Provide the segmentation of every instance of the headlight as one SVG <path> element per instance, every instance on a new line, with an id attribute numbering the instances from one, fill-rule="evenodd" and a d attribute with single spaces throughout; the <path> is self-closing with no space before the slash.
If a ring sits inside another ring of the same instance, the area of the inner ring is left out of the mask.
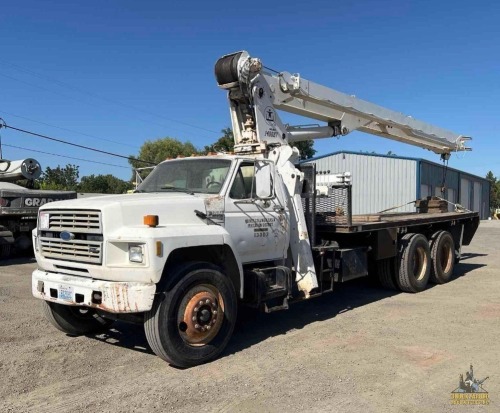
<path id="1" fill-rule="evenodd" d="M 143 261 L 143 250 L 142 246 L 129 244 L 129 261 L 132 262 L 142 263 Z"/>
<path id="2" fill-rule="evenodd" d="M 43 212 L 43 211 L 39 213 L 39 228 L 42 229 L 49 229 L 49 222 L 50 214 L 47 212 Z"/>

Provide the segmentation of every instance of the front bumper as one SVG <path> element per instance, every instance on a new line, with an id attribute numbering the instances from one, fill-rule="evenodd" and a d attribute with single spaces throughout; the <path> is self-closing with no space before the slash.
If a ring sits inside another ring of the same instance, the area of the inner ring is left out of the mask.
<path id="1" fill-rule="evenodd" d="M 37 268 L 32 274 L 32 292 L 35 297 L 64 305 L 83 306 L 91 307 L 112 313 L 136 313 L 151 310 L 156 290 L 156 284 L 152 284 L 133 282 L 112 282 L 44 271 Z M 96 293 L 100 295 L 101 299 L 95 300 Z"/>

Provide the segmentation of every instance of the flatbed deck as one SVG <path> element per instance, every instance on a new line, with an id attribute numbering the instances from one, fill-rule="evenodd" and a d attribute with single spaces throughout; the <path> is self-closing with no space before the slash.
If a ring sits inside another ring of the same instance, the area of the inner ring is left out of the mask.
<path id="1" fill-rule="evenodd" d="M 433 213 L 396 213 L 376 214 L 352 215 L 352 224 L 341 223 L 321 224 L 317 225 L 317 230 L 324 232 L 348 233 L 370 231 L 382 229 L 395 228 L 410 226 L 433 224 L 442 222 L 475 220 L 479 221 L 479 216 L 478 212 L 455 212 Z"/>

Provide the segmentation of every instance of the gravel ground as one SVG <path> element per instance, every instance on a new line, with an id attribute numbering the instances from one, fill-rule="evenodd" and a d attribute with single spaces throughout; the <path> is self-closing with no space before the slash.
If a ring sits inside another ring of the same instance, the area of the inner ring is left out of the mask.
<path id="1" fill-rule="evenodd" d="M 117 323 L 108 334 L 71 338 L 51 327 L 42 315 L 40 302 L 31 296 L 30 275 L 37 263 L 28 259 L 3 262 L 0 268 L 0 412 L 140 412 L 144 411 L 225 412 L 341 411 L 346 412 L 499 412 L 500 405 L 500 222 L 483 221 L 472 244 L 464 249 L 464 257 L 456 269 L 456 278 L 446 285 L 434 286 L 416 295 L 391 292 L 372 286 L 366 279 L 339 286 L 335 293 L 291 306 L 290 310 L 266 315 L 248 311 L 242 313 L 230 345 L 221 358 L 209 364 L 185 370 L 173 368 L 151 353 L 141 326 Z M 458 385 L 459 374 L 464 374 L 472 363 L 477 378 L 490 377 L 484 384 L 490 398 L 490 406 L 451 406 L 450 394 Z"/>

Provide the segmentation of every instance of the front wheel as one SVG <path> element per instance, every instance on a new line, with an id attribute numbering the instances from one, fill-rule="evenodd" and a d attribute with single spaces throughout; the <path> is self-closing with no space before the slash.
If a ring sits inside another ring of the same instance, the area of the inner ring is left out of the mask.
<path id="1" fill-rule="evenodd" d="M 73 306 L 69 306 L 51 302 L 43 301 L 44 314 L 50 323 L 59 330 L 67 334 L 74 336 L 104 331 L 110 327 L 113 322 L 114 321 L 105 319 L 98 315 L 94 309 L 85 307 Z"/>
<path id="2" fill-rule="evenodd" d="M 222 273 L 218 267 L 208 263 L 191 263 L 182 266 L 168 276 L 177 281 L 174 285 L 157 295 L 152 308 L 145 316 L 145 333 L 151 349 L 161 358 L 173 365 L 184 368 L 205 363 L 217 357 L 225 348 L 233 332 L 237 314 L 237 299 L 231 280 Z"/>

